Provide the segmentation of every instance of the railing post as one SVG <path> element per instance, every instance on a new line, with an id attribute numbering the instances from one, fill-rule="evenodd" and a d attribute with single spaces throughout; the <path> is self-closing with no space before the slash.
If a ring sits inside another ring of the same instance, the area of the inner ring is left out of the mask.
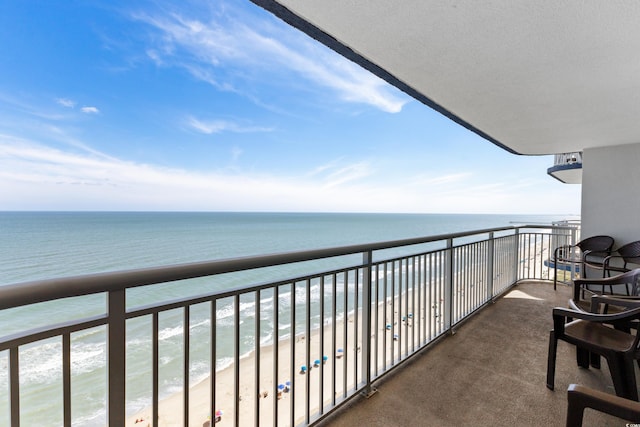
<path id="1" fill-rule="evenodd" d="M 493 298 L 494 290 L 493 292 L 494 264 L 494 255 L 495 247 L 494 232 L 490 232 L 489 235 L 488 245 L 487 274 L 486 278 L 487 288 L 487 301 L 491 301 Z"/>
<path id="2" fill-rule="evenodd" d="M 448 238 L 446 242 L 445 263 L 445 305 L 447 308 L 445 316 L 445 330 L 450 330 L 453 323 L 453 308 L 454 304 L 453 299 L 454 292 L 453 291 L 454 282 L 453 259 L 453 238 Z"/>
<path id="3" fill-rule="evenodd" d="M 126 354 L 125 345 L 126 336 L 125 331 L 125 312 L 126 308 L 125 289 L 114 291 L 108 292 L 108 365 L 107 369 L 108 373 L 108 422 L 110 427 L 120 427 L 125 425 L 125 380 L 126 376 L 125 365 Z M 153 425 L 156 426 L 156 420 L 153 420 Z"/>
<path id="4" fill-rule="evenodd" d="M 362 394 L 367 397 L 371 397 L 377 390 L 371 386 L 371 334 L 372 336 L 371 321 L 372 291 L 372 282 L 371 278 L 372 270 L 372 251 L 363 252 L 363 290 L 362 297 L 363 303 L 362 326 L 363 336 L 361 358 L 361 365 L 363 372 L 364 388 Z"/>

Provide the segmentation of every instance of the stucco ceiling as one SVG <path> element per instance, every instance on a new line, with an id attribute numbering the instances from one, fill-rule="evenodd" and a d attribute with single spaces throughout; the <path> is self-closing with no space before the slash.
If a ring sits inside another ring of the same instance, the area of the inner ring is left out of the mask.
<path id="1" fill-rule="evenodd" d="M 640 3 L 636 0 L 572 0 L 556 1 L 506 0 L 492 1 L 470 0 L 451 1 L 433 0 L 251 0 L 303 31 L 384 78 L 416 98 L 507 150 L 524 154 L 546 154 L 581 151 L 587 148 L 640 142 Z"/>

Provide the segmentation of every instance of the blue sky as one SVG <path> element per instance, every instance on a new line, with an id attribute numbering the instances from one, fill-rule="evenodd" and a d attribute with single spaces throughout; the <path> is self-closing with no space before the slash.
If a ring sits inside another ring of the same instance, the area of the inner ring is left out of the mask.
<path id="1" fill-rule="evenodd" d="M 580 213 L 580 186 L 562 184 L 545 174 L 553 157 L 513 156 L 445 118 L 247 1 L 128 2 L 124 1 L 23 0 L 0 2 L 0 210 L 116 210 L 393 212 L 575 214 Z"/>

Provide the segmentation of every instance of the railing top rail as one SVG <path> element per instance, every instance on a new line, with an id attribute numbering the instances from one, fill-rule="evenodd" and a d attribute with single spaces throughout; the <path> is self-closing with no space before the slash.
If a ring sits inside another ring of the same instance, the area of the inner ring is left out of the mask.
<path id="1" fill-rule="evenodd" d="M 428 243 L 502 231 L 537 228 L 546 229 L 552 228 L 556 229 L 571 228 L 546 225 L 531 225 L 508 226 L 414 238 L 363 244 L 302 251 L 287 252 L 258 256 L 252 256 L 129 270 L 32 281 L 0 286 L 0 310 L 58 299 L 127 289 L 135 287 L 253 269 L 342 256 L 353 254 Z"/>

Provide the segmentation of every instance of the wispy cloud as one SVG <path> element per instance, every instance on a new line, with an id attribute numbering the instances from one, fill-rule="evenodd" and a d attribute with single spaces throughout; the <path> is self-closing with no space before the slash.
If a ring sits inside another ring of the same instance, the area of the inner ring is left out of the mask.
<path id="1" fill-rule="evenodd" d="M 100 112 L 98 108 L 93 106 L 85 106 L 81 108 L 81 111 L 86 114 L 97 114 Z"/>
<path id="2" fill-rule="evenodd" d="M 97 153 L 73 152 L 47 147 L 28 140 L 0 134 L 0 205 L 7 209 L 49 209 L 162 210 L 251 210 L 314 211 L 418 212 L 519 213 L 552 213 L 548 206 L 566 207 L 566 198 L 571 196 L 572 186 L 562 186 L 552 194 L 526 182 L 480 182 L 454 174 L 438 179 L 434 177 L 427 186 L 416 181 L 376 182 L 376 171 L 365 161 L 345 164 L 343 160 L 320 166 L 306 176 L 289 176 L 250 173 L 196 172 L 122 160 Z"/>
<path id="3" fill-rule="evenodd" d="M 214 134 L 226 132 L 243 133 L 268 132 L 272 132 L 275 128 L 245 125 L 233 121 L 217 119 L 213 120 L 200 120 L 190 116 L 186 121 L 188 126 L 199 132 L 206 134 Z"/>
<path id="4" fill-rule="evenodd" d="M 70 99 L 66 98 L 59 98 L 55 100 L 58 104 L 64 107 L 70 108 L 74 108 L 76 104 L 76 102 Z"/>
<path id="5" fill-rule="evenodd" d="M 306 177 L 311 177 L 322 182 L 323 188 L 328 189 L 362 179 L 373 174 L 373 169 L 369 161 L 361 161 L 345 164 L 344 159 L 337 159 L 318 166 L 308 173 Z"/>
<path id="6" fill-rule="evenodd" d="M 344 101 L 367 104 L 388 112 L 399 112 L 409 99 L 385 82 L 291 28 L 261 19 L 225 3 L 215 10 L 211 7 L 206 9 L 208 16 L 188 17 L 184 13 L 148 14 L 136 14 L 132 18 L 146 23 L 159 32 L 162 37 L 154 37 L 155 44 L 147 48 L 147 55 L 159 66 L 183 66 L 196 77 L 213 85 L 222 90 L 239 91 L 239 87 L 249 87 L 237 83 L 259 77 L 263 81 L 269 81 L 273 84 L 292 85 L 289 75 L 295 76 L 296 81 L 311 83 L 313 87 L 332 90 L 333 94 Z M 285 71 L 289 73 L 286 78 L 282 77 Z"/>

